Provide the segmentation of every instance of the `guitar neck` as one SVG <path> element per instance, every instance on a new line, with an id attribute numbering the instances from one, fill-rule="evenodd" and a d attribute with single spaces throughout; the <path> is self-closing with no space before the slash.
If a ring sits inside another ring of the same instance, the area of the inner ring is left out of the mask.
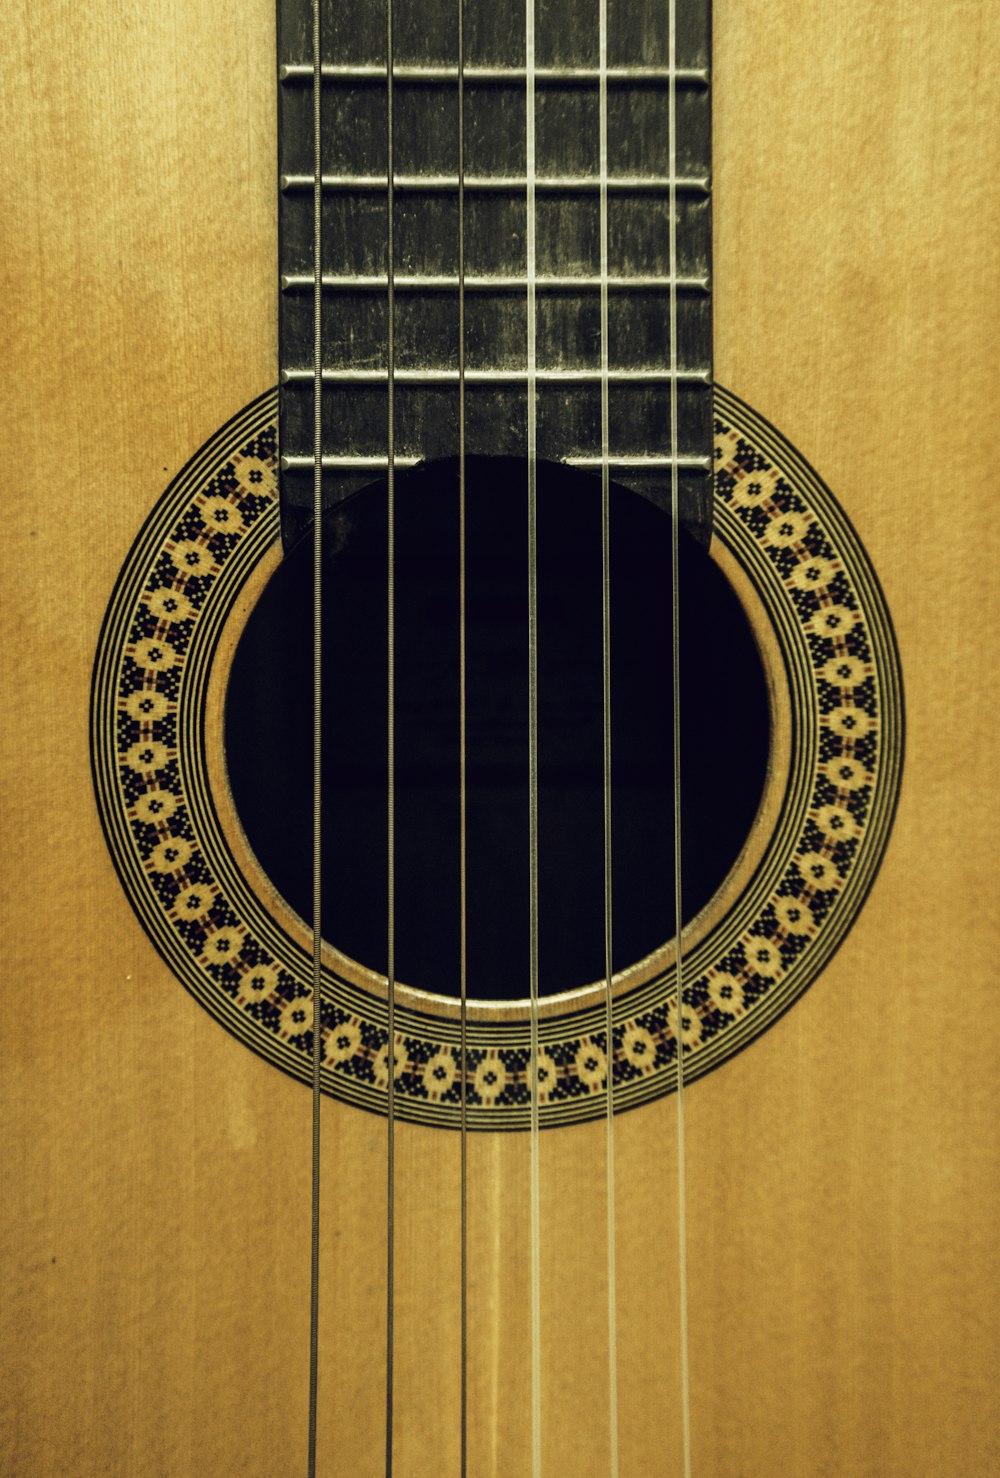
<path id="1" fill-rule="evenodd" d="M 467 454 L 524 457 L 527 444 L 529 385 L 535 397 L 538 457 L 599 469 L 606 456 L 615 479 L 669 505 L 675 464 L 682 519 L 705 538 L 711 521 L 711 252 L 709 0 L 678 0 L 672 56 L 668 0 L 607 0 L 606 59 L 602 70 L 598 4 L 567 0 L 538 9 L 532 67 L 526 65 L 525 14 L 517 2 L 466 7 L 461 78 L 457 4 L 452 0 L 395 0 L 391 28 L 379 7 L 348 7 L 323 17 L 321 102 L 322 434 L 324 501 L 328 507 L 385 472 L 389 460 L 389 398 L 392 379 L 394 466 L 457 454 L 462 399 Z M 315 172 L 312 21 L 309 0 L 279 3 L 279 218 L 282 511 L 287 545 L 311 520 L 314 455 Z M 529 81 L 533 100 L 533 150 L 528 147 Z M 460 396 L 460 338 L 464 339 L 464 395 Z"/>

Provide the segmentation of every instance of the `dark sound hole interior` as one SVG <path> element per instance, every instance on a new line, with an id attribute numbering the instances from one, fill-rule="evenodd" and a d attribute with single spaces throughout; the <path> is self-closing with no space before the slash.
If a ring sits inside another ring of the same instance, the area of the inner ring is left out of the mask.
<path id="1" fill-rule="evenodd" d="M 459 994 L 459 569 L 457 463 L 431 464 L 397 479 L 395 502 L 395 924 L 397 980 L 423 990 Z M 543 465 L 538 477 L 539 979 L 544 994 L 580 987 L 604 974 L 604 894 L 600 480 L 563 466 Z M 527 488 L 524 463 L 470 459 L 467 468 L 467 721 L 468 989 L 476 998 L 517 999 L 529 994 Z M 322 934 L 348 955 L 383 974 L 387 964 L 387 486 L 379 482 L 328 513 L 324 524 Z M 613 788 L 613 962 L 617 970 L 641 958 L 674 934 L 670 518 L 638 493 L 611 487 L 611 655 Z M 683 910 L 686 921 L 705 907 L 744 846 L 760 800 L 768 755 L 769 711 L 762 663 L 737 598 L 706 552 L 681 532 L 680 643 Z M 312 538 L 307 536 L 284 558 L 253 612 L 236 651 L 227 698 L 225 747 L 235 805 L 258 861 L 292 909 L 312 923 Z"/>

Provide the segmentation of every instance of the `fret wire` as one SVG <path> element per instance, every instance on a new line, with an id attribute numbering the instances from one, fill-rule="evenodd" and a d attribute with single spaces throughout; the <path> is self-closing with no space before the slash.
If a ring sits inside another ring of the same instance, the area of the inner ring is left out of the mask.
<path id="1" fill-rule="evenodd" d="M 387 1191 L 386 1402 L 385 1466 L 386 1478 L 392 1478 L 394 1425 L 395 1122 L 395 628 L 395 405 L 394 197 L 395 189 L 394 115 L 393 85 L 386 88 L 386 123 L 387 173 L 383 182 L 386 192 L 387 362 L 388 382 L 387 405 L 387 854 Z M 386 50 L 388 75 L 393 76 L 393 0 L 386 0 Z"/>
<path id="2" fill-rule="evenodd" d="M 711 190 L 708 179 L 702 176 L 621 175 L 607 178 L 607 189 L 614 193 L 658 193 L 679 191 L 707 196 Z M 599 177 L 568 174 L 532 177 L 530 187 L 533 193 L 598 193 L 601 185 Z M 458 187 L 457 174 L 394 174 L 393 188 L 401 192 L 456 192 Z M 321 175 L 323 190 L 343 192 L 379 192 L 387 189 L 386 175 L 345 173 Z M 501 193 L 527 191 L 529 186 L 528 176 L 513 174 L 465 176 L 463 187 L 466 191 Z M 312 174 L 287 173 L 280 176 L 279 185 L 283 192 L 310 191 L 315 187 Z"/>
<path id="3" fill-rule="evenodd" d="M 349 454 L 340 455 L 324 453 L 322 463 L 323 469 L 351 471 L 376 471 L 388 469 L 390 462 L 388 457 L 384 454 L 370 456 Z M 280 460 L 282 471 L 308 470 L 314 466 L 314 456 L 285 455 Z M 422 459 L 416 456 L 402 456 L 396 453 L 391 461 L 396 470 L 415 467 Z"/>
<path id="4" fill-rule="evenodd" d="M 681 731 L 679 555 L 679 503 L 677 379 L 672 374 L 670 384 L 671 492 L 671 589 L 672 705 L 673 736 L 672 753 L 674 888 L 674 927 L 676 942 L 676 1037 L 677 1063 L 676 1118 L 677 1138 L 678 1276 L 683 1478 L 692 1478 L 688 1314 L 687 1236 L 683 1041 L 682 866 L 681 803 Z M 668 87 L 668 143 L 670 184 L 668 218 L 669 250 L 669 275 L 673 282 L 677 276 L 676 163 L 677 145 L 676 87 Z M 678 362 L 677 290 L 672 286 L 669 291 L 669 347 L 671 371 L 675 370 Z M 677 22 L 677 0 L 668 0 L 669 65 L 672 76 L 676 71 Z"/>
<path id="5" fill-rule="evenodd" d="M 623 471 L 635 470 L 639 471 L 675 468 L 679 470 L 708 471 L 712 466 L 712 458 L 694 455 L 623 455 L 610 455 L 609 460 L 610 466 Z M 600 459 L 592 456 L 572 455 L 564 459 L 567 465 L 590 468 L 600 466 Z"/>
<path id="6" fill-rule="evenodd" d="M 675 465 L 682 470 L 708 472 L 712 467 L 712 458 L 705 456 L 679 456 L 675 459 L 668 455 L 621 454 L 609 456 L 609 466 L 622 471 L 655 471 L 669 468 Z M 356 471 L 385 470 L 389 464 L 386 455 L 377 456 L 323 454 L 322 468 L 331 470 Z M 314 456 L 285 455 L 280 458 L 281 471 L 309 470 L 314 466 Z M 589 454 L 567 456 L 562 459 L 566 465 L 587 468 L 600 468 L 602 458 Z M 422 461 L 422 456 L 396 454 L 393 459 L 395 470 L 414 468 Z"/>
<path id="7" fill-rule="evenodd" d="M 710 373 L 707 369 L 671 370 L 662 367 L 652 368 L 607 370 L 589 368 L 573 369 L 535 368 L 535 383 L 577 383 L 584 384 L 627 383 L 656 384 L 675 379 L 682 383 L 710 384 Z M 457 369 L 435 367 L 395 369 L 392 376 L 393 384 L 454 384 L 469 385 L 516 383 L 527 380 L 527 369 L 510 368 L 466 370 L 461 378 Z M 389 377 L 387 370 L 376 368 L 326 367 L 322 371 L 322 380 L 345 384 L 387 384 Z M 313 369 L 290 368 L 282 371 L 282 383 L 312 381 Z"/>
<path id="8" fill-rule="evenodd" d="M 611 664 L 609 348 L 608 131 L 607 72 L 607 0 L 599 0 L 599 55 L 600 63 L 599 120 L 600 208 L 601 484 L 602 650 L 603 823 L 606 1080 L 606 1219 L 609 1424 L 610 1478 L 619 1478 L 617 1323 L 616 1201 L 614 1091 L 613 914 Z"/>
<path id="9" fill-rule="evenodd" d="M 310 1342 L 307 1468 L 309 1478 L 315 1478 L 317 1452 L 319 1330 L 319 1292 L 321 1200 L 322 929 L 321 910 L 322 836 L 322 516 L 323 494 L 322 429 L 322 178 L 322 89 L 319 82 L 322 59 L 321 0 L 312 0 L 313 106 L 312 112 L 314 177 L 313 200 L 313 262 L 314 284 L 313 323 L 313 633 L 312 906 L 312 1003 L 311 1162 Z"/>
<path id="10" fill-rule="evenodd" d="M 609 67 L 606 74 L 608 85 L 669 85 L 672 80 L 678 86 L 708 86 L 709 80 L 708 69 L 694 68 L 677 69 L 673 74 L 668 67 L 641 65 Z M 536 86 L 594 85 L 600 82 L 600 69 L 584 67 L 538 67 L 532 72 Z M 458 82 L 457 68 L 427 64 L 397 64 L 392 68 L 394 81 L 431 84 Z M 378 64 L 325 64 L 322 69 L 322 80 L 333 82 L 385 82 L 388 69 Z M 463 80 L 476 84 L 523 84 L 527 75 L 523 67 L 478 65 L 465 67 Z M 284 83 L 312 80 L 312 68 L 308 64 L 292 63 L 279 67 L 279 80 Z"/>
<path id="11" fill-rule="evenodd" d="M 381 275 L 325 274 L 322 281 L 323 291 L 362 292 L 386 291 L 386 278 Z M 602 282 L 600 275 L 571 274 L 551 275 L 536 275 L 536 291 L 568 291 L 601 290 Z M 421 291 L 432 292 L 458 290 L 459 278 L 453 275 L 395 275 L 395 293 Z M 523 292 L 526 287 L 526 278 L 515 275 L 475 276 L 465 275 L 463 292 Z M 609 275 L 607 282 L 609 292 L 668 290 L 672 281 L 665 275 Z M 281 291 L 290 292 L 314 289 L 313 274 L 282 274 Z M 678 290 L 705 293 L 710 291 L 709 279 L 703 276 L 677 277 L 675 284 Z"/>

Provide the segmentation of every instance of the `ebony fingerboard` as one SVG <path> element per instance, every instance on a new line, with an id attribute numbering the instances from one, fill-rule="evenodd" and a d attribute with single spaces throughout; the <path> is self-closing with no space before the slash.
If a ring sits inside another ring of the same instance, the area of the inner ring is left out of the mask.
<path id="1" fill-rule="evenodd" d="M 387 463 L 387 42 L 385 9 L 378 3 L 337 7 L 323 4 L 322 165 L 323 466 L 327 506 L 383 474 Z M 669 500 L 672 450 L 669 367 L 669 269 L 668 0 L 608 0 L 608 91 L 609 457 L 613 477 L 663 504 Z M 457 453 L 459 400 L 458 177 L 458 34 L 456 0 L 393 0 L 395 447 L 397 468 Z M 600 469 L 601 401 L 598 0 L 538 0 L 536 15 L 536 292 L 538 456 Z M 468 453 L 524 456 L 527 438 L 526 121 L 524 0 L 465 0 L 465 229 L 466 448 Z M 711 524 L 711 367 L 710 0 L 677 0 L 676 195 L 677 446 L 682 520 L 705 540 Z M 278 0 L 281 503 L 286 546 L 309 524 L 313 497 L 313 75 L 309 0 Z"/>

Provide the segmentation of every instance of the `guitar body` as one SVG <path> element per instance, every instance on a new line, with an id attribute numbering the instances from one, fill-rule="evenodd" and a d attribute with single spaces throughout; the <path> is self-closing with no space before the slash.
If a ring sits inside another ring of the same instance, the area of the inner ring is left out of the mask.
<path id="1" fill-rule="evenodd" d="M 984 1475 L 999 1467 L 992 1231 L 999 1215 L 992 1087 L 998 1035 L 992 1008 L 996 919 L 989 881 L 996 816 L 990 681 L 997 584 L 986 556 L 992 529 L 990 414 L 997 398 L 995 141 L 996 26 L 986 3 L 801 6 L 716 0 L 714 9 L 715 373 L 819 469 L 862 538 L 891 610 L 906 685 L 907 757 L 893 833 L 864 909 L 810 990 L 767 1031 L 685 1091 L 693 1472 L 723 1478 Z M 58 6 L 16 7 L 5 79 L 9 489 L 4 537 L 4 950 L 5 970 L 2 1459 L 7 1473 L 280 1475 L 304 1472 L 309 1328 L 310 1102 L 303 1084 L 223 1029 L 179 983 L 128 905 L 94 803 L 87 724 L 93 666 L 110 594 L 138 529 L 192 455 L 276 380 L 274 19 L 268 4 L 100 6 L 86 26 Z M 386 1119 L 331 1097 L 324 1100 L 319 1472 L 358 1475 L 383 1471 Z M 608 1472 L 605 1123 L 598 1116 L 543 1133 L 540 1150 L 544 1471 Z M 676 1097 L 666 1095 L 615 1117 L 621 1472 L 681 1473 Z M 416 1475 L 459 1472 L 459 1185 L 456 1134 L 403 1116 L 396 1127 L 395 1472 Z M 486 1129 L 469 1136 L 469 1472 L 516 1476 L 530 1471 L 529 1136 Z"/>

